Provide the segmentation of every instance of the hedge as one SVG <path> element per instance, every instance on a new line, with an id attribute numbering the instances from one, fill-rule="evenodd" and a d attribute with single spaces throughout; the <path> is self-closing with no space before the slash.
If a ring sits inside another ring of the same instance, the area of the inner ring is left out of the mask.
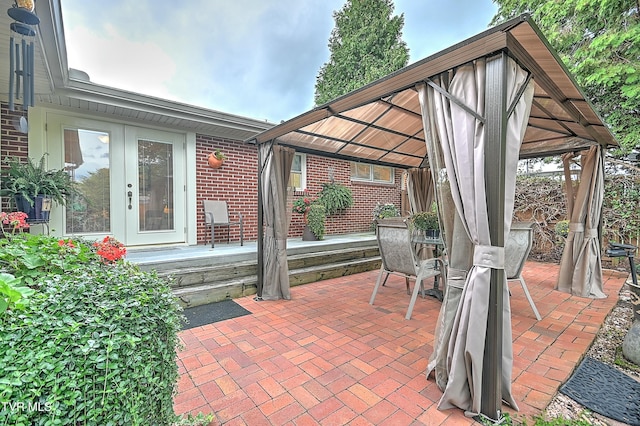
<path id="1" fill-rule="evenodd" d="M 0 315 L 0 423 L 15 425 L 170 425 L 177 420 L 173 410 L 173 397 L 178 376 L 176 358 L 181 320 L 180 308 L 165 281 L 152 272 L 143 272 L 125 261 L 107 265 L 96 261 L 85 264 L 75 264 L 72 273 L 50 274 L 38 281 L 39 287 L 23 309 L 10 309 Z"/>

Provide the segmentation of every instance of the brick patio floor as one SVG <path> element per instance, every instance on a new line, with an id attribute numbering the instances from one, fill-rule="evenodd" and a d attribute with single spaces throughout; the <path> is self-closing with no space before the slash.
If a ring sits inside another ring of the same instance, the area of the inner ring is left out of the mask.
<path id="1" fill-rule="evenodd" d="M 438 411 L 437 404 L 442 394 L 432 377 L 425 378 L 426 363 L 432 351 L 433 335 L 440 304 L 435 298 L 418 299 L 411 321 L 404 319 L 409 300 L 403 278 L 391 276 L 378 293 L 374 307 L 368 303 L 378 272 L 372 271 L 291 288 L 292 300 L 255 302 L 251 296 L 235 300 L 253 314 L 183 331 L 179 335 L 185 347 L 179 354 L 179 382 L 174 404 L 176 413 L 215 413 L 216 424 L 235 425 L 461 425 L 475 423 L 457 409 Z M 514 356 L 512 392 L 520 408 L 518 416 L 532 416 L 542 412 L 582 358 L 604 320 L 618 300 L 618 293 L 627 277 L 623 274 L 606 270 L 604 289 L 609 298 L 598 300 L 580 298 L 553 290 L 558 272 L 557 264 L 526 262 L 523 275 L 543 320 L 537 321 L 517 281 L 510 282 Z"/>

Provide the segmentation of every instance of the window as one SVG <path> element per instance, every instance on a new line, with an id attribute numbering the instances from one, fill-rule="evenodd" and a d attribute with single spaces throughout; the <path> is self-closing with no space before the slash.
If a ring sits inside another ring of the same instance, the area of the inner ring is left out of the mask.
<path id="1" fill-rule="evenodd" d="M 379 183 L 394 184 L 394 172 L 392 167 L 375 165 L 363 163 L 353 162 L 351 164 L 351 179 L 358 181 L 365 181 Z"/>
<path id="2" fill-rule="evenodd" d="M 306 189 L 306 156 L 303 154 L 297 153 L 294 155 L 289 181 L 289 185 L 296 191 L 302 191 Z"/>

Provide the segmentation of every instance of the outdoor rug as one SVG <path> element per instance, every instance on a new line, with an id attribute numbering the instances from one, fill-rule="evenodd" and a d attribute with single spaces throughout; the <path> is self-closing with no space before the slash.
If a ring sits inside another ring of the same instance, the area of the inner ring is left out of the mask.
<path id="1" fill-rule="evenodd" d="M 560 388 L 560 392 L 568 396 L 588 409 L 612 419 L 632 425 L 640 425 L 640 383 L 615 368 L 589 357 L 585 357 L 567 383 Z"/>
<path id="2" fill-rule="evenodd" d="M 183 314 L 187 318 L 187 323 L 183 323 L 183 330 L 189 329 L 216 322 L 238 317 L 251 314 L 251 312 L 247 310 L 232 300 L 228 299 L 223 301 L 184 309 Z"/>

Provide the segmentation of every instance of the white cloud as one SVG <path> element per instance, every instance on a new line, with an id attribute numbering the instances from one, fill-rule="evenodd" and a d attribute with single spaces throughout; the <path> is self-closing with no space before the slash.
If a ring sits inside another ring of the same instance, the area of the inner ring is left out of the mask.
<path id="1" fill-rule="evenodd" d="M 87 72 L 94 82 L 254 118 L 280 122 L 312 108 L 316 74 L 329 55 L 327 43 L 334 24 L 332 12 L 343 7 L 344 0 L 192 0 L 178 4 L 168 0 L 112 0 L 108 2 L 95 2 L 83 0 L 63 0 L 62 4 L 70 66 Z M 396 0 L 396 13 L 405 13 L 404 39 L 409 47 L 413 62 L 484 30 L 496 9 L 490 0 L 454 0 L 447 2 L 431 0 Z"/>

